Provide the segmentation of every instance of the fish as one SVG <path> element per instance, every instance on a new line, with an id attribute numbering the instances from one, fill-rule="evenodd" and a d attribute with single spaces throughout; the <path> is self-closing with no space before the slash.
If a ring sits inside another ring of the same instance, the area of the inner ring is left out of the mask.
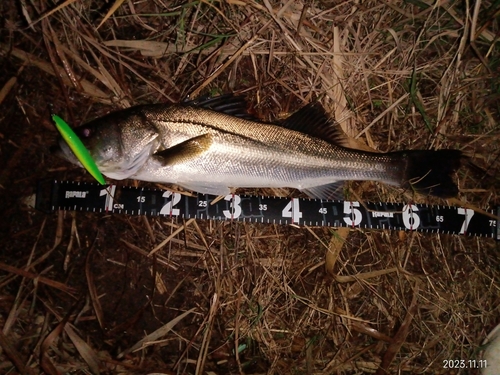
<path id="1" fill-rule="evenodd" d="M 404 150 L 381 153 L 347 148 L 346 138 L 339 126 L 318 101 L 306 105 L 281 122 L 270 123 L 258 120 L 248 113 L 246 99 L 235 95 L 223 95 L 216 97 L 171 104 L 144 104 L 113 112 L 75 128 L 75 132 L 89 151 L 99 169 L 106 177 L 116 180 L 132 179 L 160 183 L 174 184 L 188 190 L 204 194 L 227 195 L 235 188 L 295 188 L 314 199 L 337 199 L 339 183 L 350 180 L 376 181 L 427 195 L 448 198 L 458 195 L 458 187 L 454 180 L 454 173 L 460 168 L 462 155 L 460 150 L 452 149 L 430 150 Z M 81 165 L 64 140 L 59 139 L 55 153 L 74 164 Z"/>

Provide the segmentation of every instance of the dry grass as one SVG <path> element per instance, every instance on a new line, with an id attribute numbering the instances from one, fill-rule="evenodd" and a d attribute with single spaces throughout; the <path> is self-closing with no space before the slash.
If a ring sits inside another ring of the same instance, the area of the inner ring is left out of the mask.
<path id="1" fill-rule="evenodd" d="M 0 13 L 5 15 L 0 41 L 1 67 L 0 184 L 4 196 L 0 274 L 0 372 L 30 374 L 46 373 L 301 374 L 472 373 L 442 368 L 445 359 L 479 359 L 481 341 L 499 321 L 500 289 L 498 246 L 491 240 L 400 232 L 334 230 L 222 222 L 172 222 L 168 219 L 107 216 L 76 213 L 45 215 L 24 208 L 19 201 L 33 190 L 37 180 L 47 178 L 88 178 L 47 152 L 56 135 L 49 122 L 49 106 L 75 126 L 112 110 L 140 103 L 175 102 L 185 97 L 234 91 L 246 94 L 255 110 L 264 120 L 283 116 L 317 97 L 330 109 L 356 146 L 384 151 L 411 148 L 460 148 L 487 174 L 465 168 L 460 171 L 461 202 L 488 209 L 499 204 L 499 44 L 498 5 L 494 1 L 461 2 L 399 1 L 395 2 L 293 1 L 122 1 L 112 3 L 67 0 L 57 3 L 5 0 L 0 5 Z M 444 203 L 370 182 L 350 184 L 351 193 L 361 199 Z"/>

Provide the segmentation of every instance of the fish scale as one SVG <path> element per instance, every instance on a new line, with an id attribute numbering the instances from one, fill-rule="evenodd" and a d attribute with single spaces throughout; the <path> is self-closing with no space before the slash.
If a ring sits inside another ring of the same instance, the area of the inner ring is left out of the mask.
<path id="1" fill-rule="evenodd" d="M 445 198 L 457 195 L 458 189 L 452 178 L 454 172 L 460 167 L 461 152 L 457 150 L 406 150 L 387 153 L 366 152 L 345 147 L 345 139 L 341 134 L 335 121 L 329 117 L 318 102 L 307 105 L 281 123 L 271 124 L 252 119 L 245 110 L 246 103 L 239 97 L 223 96 L 219 98 L 170 105 L 166 104 L 142 105 L 111 113 L 75 129 L 103 174 L 114 179 L 134 179 L 153 182 L 170 183 L 204 194 L 225 195 L 233 188 L 241 187 L 256 188 L 297 188 L 314 198 L 330 199 L 339 181 L 352 180 L 371 180 Z M 60 140 L 61 155 L 76 164 L 76 159 L 64 142 Z"/>
<path id="2" fill-rule="evenodd" d="M 312 184 L 314 178 L 327 178 L 326 182 L 338 179 L 343 180 L 370 177 L 378 180 L 390 178 L 390 163 L 396 162 L 389 157 L 379 154 L 366 155 L 357 151 L 344 149 L 307 135 L 273 125 L 254 123 L 214 112 L 210 113 L 200 108 L 186 108 L 179 106 L 162 111 L 160 115 L 176 120 L 163 123 L 158 127 L 163 147 L 168 148 L 200 134 L 215 134 L 218 149 L 210 150 L 185 169 L 193 170 L 198 162 L 204 163 L 202 159 L 206 159 L 207 164 L 217 170 L 205 170 L 204 172 L 234 173 L 238 170 L 258 178 L 264 175 L 251 173 L 254 165 L 264 162 L 270 171 L 286 171 L 286 178 L 278 179 L 281 183 L 286 182 L 290 185 L 306 179 Z M 135 176 L 141 180 L 148 179 L 147 174 L 142 173 Z M 332 162 L 337 162 L 337 170 L 332 170 Z M 218 127 L 206 124 L 223 124 Z M 182 129 L 182 131 L 170 131 L 170 129 Z M 185 116 L 195 120 L 187 121 Z M 235 133 L 240 128 L 240 134 Z M 173 132 L 177 137 L 172 137 Z"/>

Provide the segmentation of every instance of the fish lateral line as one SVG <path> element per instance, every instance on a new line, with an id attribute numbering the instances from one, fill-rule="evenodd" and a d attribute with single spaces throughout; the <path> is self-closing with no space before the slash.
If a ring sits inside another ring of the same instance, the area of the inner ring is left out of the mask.
<path id="1" fill-rule="evenodd" d="M 318 101 L 308 104 L 281 122 L 271 123 L 244 119 L 244 100 L 231 96 L 178 104 L 157 104 L 141 105 L 114 112 L 93 120 L 80 128 L 83 143 L 106 176 L 116 180 L 133 179 L 150 182 L 174 184 L 189 190 L 217 195 L 226 194 L 230 187 L 253 188 L 297 188 L 313 199 L 334 199 L 342 190 L 340 181 L 375 181 L 412 190 L 421 194 L 447 198 L 455 196 L 459 193 L 454 174 L 460 166 L 461 150 L 406 150 L 380 153 L 354 149 L 344 144 L 340 127 Z M 67 146 L 60 143 L 63 156 L 72 163 L 78 163 Z"/>

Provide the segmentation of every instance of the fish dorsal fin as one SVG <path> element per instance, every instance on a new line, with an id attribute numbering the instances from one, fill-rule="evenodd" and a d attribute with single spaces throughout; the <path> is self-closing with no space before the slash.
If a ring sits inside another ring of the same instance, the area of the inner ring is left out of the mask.
<path id="1" fill-rule="evenodd" d="M 300 132 L 321 139 L 330 143 L 342 146 L 347 147 L 348 143 L 348 139 L 341 129 L 337 122 L 327 114 L 320 102 L 314 102 L 308 104 L 293 114 L 280 124 L 277 124 L 288 129 Z"/>
<path id="2" fill-rule="evenodd" d="M 248 104 L 244 97 L 231 94 L 225 94 L 214 97 L 204 97 L 183 102 L 182 105 L 191 106 L 207 109 L 252 121 L 261 121 L 249 114 L 247 110 Z"/>

